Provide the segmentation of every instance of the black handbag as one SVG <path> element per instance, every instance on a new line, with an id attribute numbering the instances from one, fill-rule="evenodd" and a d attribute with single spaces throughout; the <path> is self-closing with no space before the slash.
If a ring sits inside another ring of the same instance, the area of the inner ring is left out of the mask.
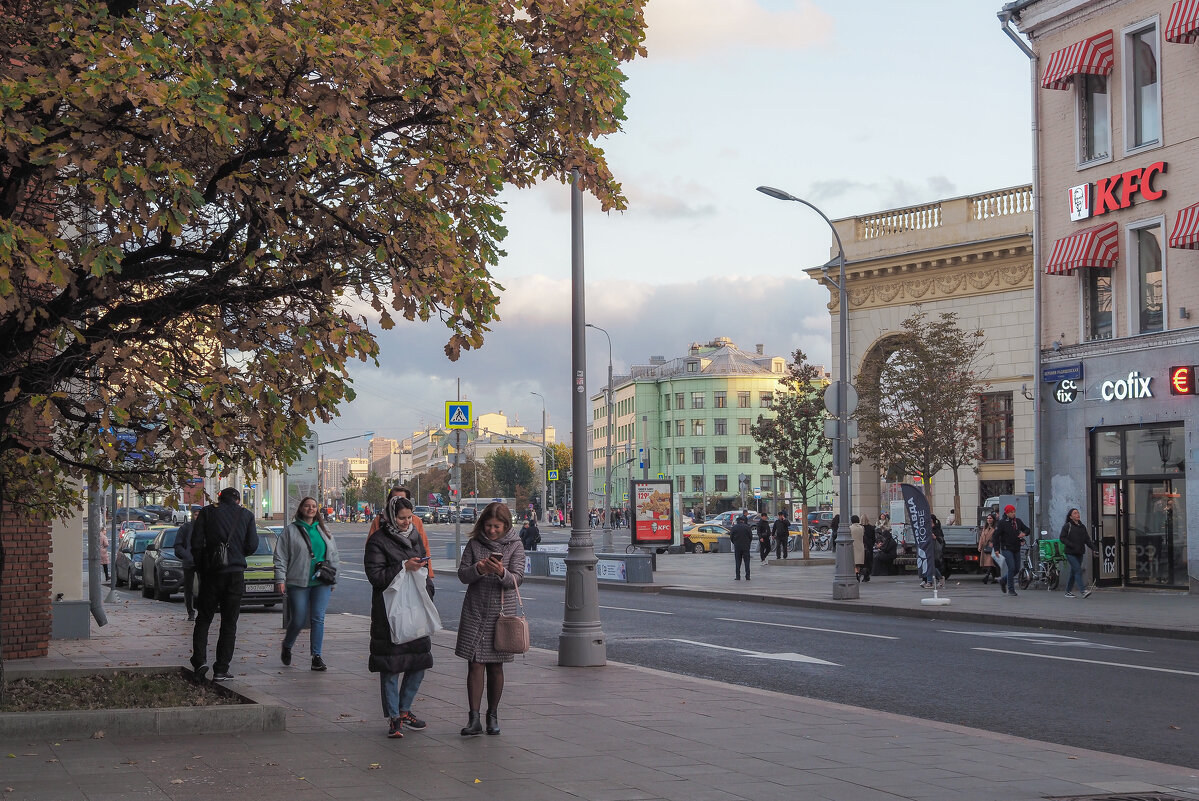
<path id="1" fill-rule="evenodd" d="M 337 578 L 337 567 L 327 559 L 316 563 L 311 577 L 325 584 L 332 585 L 336 584 Z M 314 558 L 314 554 L 311 543 L 305 532 L 304 541 L 309 552 L 310 560 Z"/>

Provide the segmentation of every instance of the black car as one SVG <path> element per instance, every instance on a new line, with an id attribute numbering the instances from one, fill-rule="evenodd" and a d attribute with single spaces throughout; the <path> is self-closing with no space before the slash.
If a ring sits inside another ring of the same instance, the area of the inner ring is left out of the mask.
<path id="1" fill-rule="evenodd" d="M 182 591 L 183 573 L 182 561 L 176 556 L 174 549 L 178 528 L 162 529 L 146 548 L 142 561 L 142 596 L 148 598 L 154 597 L 165 602 L 174 593 Z"/>
<path id="2" fill-rule="evenodd" d="M 115 519 L 119 522 L 134 520 L 140 521 L 149 525 L 156 524 L 159 520 L 159 516 L 153 512 L 143 508 L 133 507 L 131 508 L 117 508 L 115 515 Z"/>
<path id="3" fill-rule="evenodd" d="M 477 519 L 477 511 L 472 507 L 462 507 L 457 514 L 458 521 L 464 523 L 474 523 Z"/>
<path id="4" fill-rule="evenodd" d="M 157 515 L 165 523 L 170 523 L 179 524 L 185 522 L 189 519 L 189 515 L 187 511 L 182 509 L 177 509 L 155 504 L 156 505 L 147 504 L 142 508 Z"/>

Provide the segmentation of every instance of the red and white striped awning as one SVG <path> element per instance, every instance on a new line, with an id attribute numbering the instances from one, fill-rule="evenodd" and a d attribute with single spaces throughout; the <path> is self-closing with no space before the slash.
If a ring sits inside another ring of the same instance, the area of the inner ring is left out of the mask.
<path id="1" fill-rule="evenodd" d="M 1091 267 L 1114 269 L 1117 265 L 1119 258 L 1118 235 L 1118 225 L 1115 221 L 1079 231 L 1057 240 L 1049 257 L 1045 264 L 1045 273 L 1051 275 L 1071 275 L 1076 269 Z"/>
<path id="2" fill-rule="evenodd" d="M 1080 74 L 1101 75 L 1106 76 L 1112 72 L 1114 64 L 1114 33 L 1110 29 L 1101 33 L 1054 52 L 1049 57 L 1042 79 L 1042 87 L 1049 89 L 1068 89 L 1075 75 Z"/>
<path id="3" fill-rule="evenodd" d="M 1199 202 L 1178 211 L 1167 245 L 1172 248 L 1195 249 L 1199 250 Z"/>
<path id="4" fill-rule="evenodd" d="M 1165 33 L 1165 39 L 1170 42 L 1177 43 L 1193 43 L 1199 40 L 1199 0 L 1179 0 L 1172 5 Z"/>

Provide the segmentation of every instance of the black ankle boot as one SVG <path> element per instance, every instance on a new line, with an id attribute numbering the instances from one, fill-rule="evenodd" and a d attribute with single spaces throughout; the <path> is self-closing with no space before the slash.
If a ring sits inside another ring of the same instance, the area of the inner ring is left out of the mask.
<path id="1" fill-rule="evenodd" d="M 476 711 L 470 711 L 468 714 L 468 723 L 466 727 L 462 728 L 460 732 L 461 736 L 471 736 L 481 734 L 483 730 L 480 721 L 479 713 Z"/>
<path id="2" fill-rule="evenodd" d="M 498 713 L 495 711 L 488 711 L 486 714 L 486 733 L 489 735 L 499 735 L 501 732 L 498 722 Z"/>

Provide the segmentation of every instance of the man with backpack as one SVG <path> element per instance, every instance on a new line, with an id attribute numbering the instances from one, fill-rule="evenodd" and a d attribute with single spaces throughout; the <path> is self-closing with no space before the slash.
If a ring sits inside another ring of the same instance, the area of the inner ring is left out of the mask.
<path id="1" fill-rule="evenodd" d="M 218 503 L 204 507 L 197 515 L 192 527 L 190 547 L 195 569 L 201 580 L 196 599 L 197 615 L 193 632 L 193 650 L 191 662 L 195 679 L 203 679 L 207 672 L 207 645 L 209 630 L 214 616 L 219 610 L 221 621 L 213 670 L 214 681 L 226 681 L 232 678 L 229 672 L 235 646 L 237 624 L 244 587 L 244 572 L 247 565 L 246 556 L 255 552 L 259 545 L 253 513 L 241 507 L 241 496 L 237 489 L 229 487 L 219 492 Z"/>

